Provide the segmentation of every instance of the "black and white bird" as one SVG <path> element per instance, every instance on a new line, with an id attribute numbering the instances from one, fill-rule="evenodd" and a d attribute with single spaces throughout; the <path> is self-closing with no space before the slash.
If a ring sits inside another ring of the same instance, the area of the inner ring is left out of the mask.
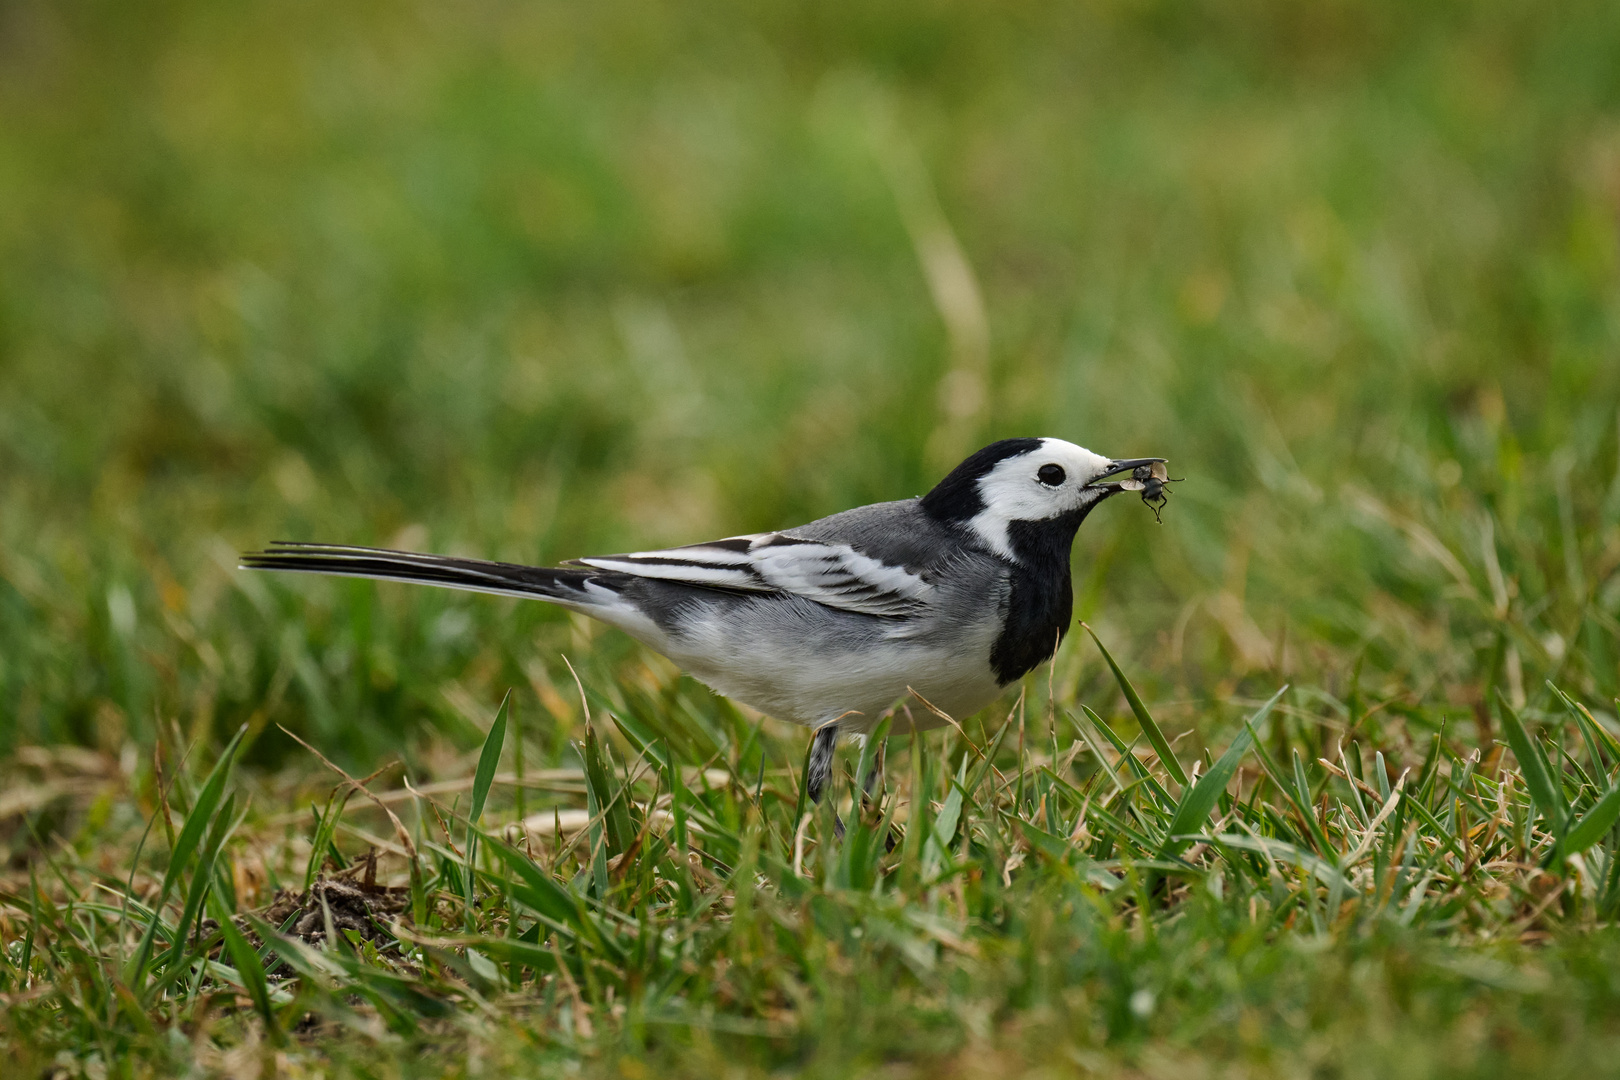
<path id="1" fill-rule="evenodd" d="M 1110 459 L 1054 437 L 1000 440 L 972 454 L 923 497 L 863 506 L 793 528 L 668 549 L 573 560 L 559 568 L 548 568 L 349 546 L 283 542 L 241 558 L 242 568 L 316 573 L 417 583 L 544 600 L 613 625 L 667 657 L 713 689 L 766 714 L 813 729 L 807 794 L 820 800 L 840 733 L 862 735 L 910 691 L 952 717 L 966 717 L 992 702 L 1002 690 L 1053 656 L 1072 619 L 1071 548 L 1079 527 L 1093 508 L 1121 490 L 1141 490 L 1142 480 L 1113 479 L 1162 462 L 1164 458 Z M 945 723 L 924 711 L 917 728 Z"/>

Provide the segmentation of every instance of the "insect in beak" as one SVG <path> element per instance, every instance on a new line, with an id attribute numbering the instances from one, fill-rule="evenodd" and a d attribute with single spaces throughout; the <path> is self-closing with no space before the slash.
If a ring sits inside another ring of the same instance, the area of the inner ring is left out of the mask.
<path id="1" fill-rule="evenodd" d="M 1141 491 L 1143 502 L 1154 511 L 1156 522 L 1162 524 L 1161 511 L 1168 501 L 1169 489 L 1166 485 L 1180 481 L 1168 477 L 1165 458 L 1144 458 L 1110 462 L 1110 469 L 1090 485 L 1112 491 Z M 1130 470 L 1130 477 L 1121 480 L 1102 482 L 1105 477 L 1117 476 L 1126 470 Z"/>

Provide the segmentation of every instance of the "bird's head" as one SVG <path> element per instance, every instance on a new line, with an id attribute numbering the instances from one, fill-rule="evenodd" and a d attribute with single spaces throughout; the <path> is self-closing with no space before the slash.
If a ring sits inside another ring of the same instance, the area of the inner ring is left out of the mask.
<path id="1" fill-rule="evenodd" d="M 921 500 L 922 508 L 934 518 L 972 530 L 989 548 L 1008 558 L 1018 559 L 1014 527 L 1051 523 L 1045 531 L 1066 532 L 1065 547 L 1084 518 L 1095 505 L 1126 488 L 1122 481 L 1110 479 L 1165 460 L 1161 458 L 1111 459 L 1057 438 L 1019 438 L 998 441 L 972 454 Z"/>

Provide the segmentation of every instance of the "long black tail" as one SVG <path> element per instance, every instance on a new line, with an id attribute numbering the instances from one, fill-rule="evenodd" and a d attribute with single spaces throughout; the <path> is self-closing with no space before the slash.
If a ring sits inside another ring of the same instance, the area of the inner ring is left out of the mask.
<path id="1" fill-rule="evenodd" d="M 239 565 L 244 569 L 301 572 L 426 584 L 479 592 L 584 604 L 600 601 L 601 593 L 592 599 L 586 586 L 594 585 L 617 591 L 618 573 L 587 569 L 535 567 L 471 559 L 352 546 L 282 542 L 277 541 L 266 551 L 242 554 Z"/>

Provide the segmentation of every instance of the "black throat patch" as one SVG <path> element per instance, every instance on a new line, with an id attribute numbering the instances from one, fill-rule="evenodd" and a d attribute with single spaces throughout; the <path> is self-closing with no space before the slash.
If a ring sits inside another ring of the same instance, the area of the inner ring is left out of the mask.
<path id="1" fill-rule="evenodd" d="M 1010 595 L 1005 623 L 991 650 L 990 663 L 998 682 L 1005 687 L 1052 657 L 1068 628 L 1074 612 L 1070 560 L 1073 541 L 1077 530 L 1092 506 L 1086 506 L 1069 514 L 1043 521 L 1015 521 L 1008 524 L 1008 540 L 1018 560 L 1013 563 Z"/>

